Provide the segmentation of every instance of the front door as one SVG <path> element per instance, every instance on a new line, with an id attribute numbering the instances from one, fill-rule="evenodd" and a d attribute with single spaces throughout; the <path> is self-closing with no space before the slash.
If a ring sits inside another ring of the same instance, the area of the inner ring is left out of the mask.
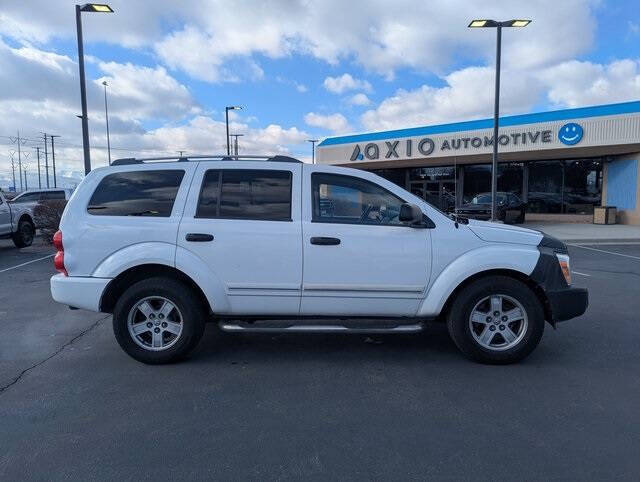
<path id="1" fill-rule="evenodd" d="M 429 280 L 431 259 L 430 230 L 411 228 L 400 222 L 398 217 L 402 199 L 388 189 L 365 177 L 369 174 L 362 172 L 359 176 L 319 173 L 313 166 L 305 166 L 303 190 L 304 207 L 303 212 L 303 249 L 304 269 L 301 313 L 305 315 L 388 316 L 410 316 L 415 314 Z"/>
<path id="2" fill-rule="evenodd" d="M 295 315 L 299 313 L 302 276 L 302 257 L 300 211 L 300 190 L 302 165 L 292 163 L 271 163 L 246 161 L 242 168 L 229 168 L 226 161 L 208 161 L 200 163 L 196 171 L 178 235 L 178 245 L 196 255 L 222 284 L 233 314 L 251 314 Z"/>

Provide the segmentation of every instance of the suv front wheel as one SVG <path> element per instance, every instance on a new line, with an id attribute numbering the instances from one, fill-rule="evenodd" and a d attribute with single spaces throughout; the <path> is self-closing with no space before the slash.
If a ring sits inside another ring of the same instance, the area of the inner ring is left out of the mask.
<path id="1" fill-rule="evenodd" d="M 113 315 L 113 327 L 115 336 L 122 349 L 135 359 L 144 363 L 153 364 L 169 363 L 183 358 L 195 347 L 202 337 L 204 330 L 206 313 L 202 303 L 190 287 L 179 281 L 168 278 L 151 278 L 134 283 L 125 291 L 116 304 Z"/>
<path id="2" fill-rule="evenodd" d="M 467 357 L 483 363 L 498 364 L 514 363 L 528 356 L 538 344 L 544 331 L 544 312 L 540 301 L 528 286 L 520 281 L 506 276 L 490 276 L 473 282 L 464 288 L 455 299 L 449 312 L 447 323 L 450 335 L 456 345 Z"/>

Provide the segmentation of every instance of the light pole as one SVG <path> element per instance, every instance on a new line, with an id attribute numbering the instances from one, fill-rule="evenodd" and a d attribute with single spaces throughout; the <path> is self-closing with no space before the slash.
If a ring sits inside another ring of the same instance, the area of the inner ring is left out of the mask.
<path id="1" fill-rule="evenodd" d="M 225 107 L 226 129 L 226 139 L 227 151 L 227 155 L 231 155 L 230 147 L 229 126 L 229 121 L 228 114 L 229 110 L 240 110 L 244 108 L 241 106 L 228 106 L 226 107 Z"/>
<path id="2" fill-rule="evenodd" d="M 316 139 L 308 139 L 307 141 L 311 143 L 312 145 L 312 164 L 315 164 L 315 144 L 319 141 Z"/>
<path id="3" fill-rule="evenodd" d="M 500 77 L 501 46 L 502 30 L 503 27 L 526 27 L 532 20 L 518 19 L 503 21 L 499 21 L 484 19 L 470 21 L 468 28 L 496 28 L 497 32 L 496 61 L 495 88 L 494 107 L 493 146 L 492 163 L 491 186 L 491 221 L 496 221 L 496 204 L 497 182 L 498 156 L 498 143 L 499 105 Z"/>
<path id="4" fill-rule="evenodd" d="M 234 137 L 234 152 L 235 156 L 238 156 L 239 152 L 238 145 L 238 138 L 244 136 L 244 134 L 232 134 L 229 136 Z"/>
<path id="5" fill-rule="evenodd" d="M 90 4 L 77 5 L 75 7 L 77 34 L 79 69 L 81 97 L 82 113 L 81 119 L 82 123 L 83 146 L 84 158 L 85 174 L 89 173 L 91 169 L 89 140 L 88 129 L 87 106 L 85 78 L 84 57 L 81 14 L 83 12 L 113 13 L 112 8 L 105 4 Z"/>
<path id="6" fill-rule="evenodd" d="M 108 113 L 107 94 L 107 85 L 108 85 L 106 81 L 103 81 L 102 83 L 104 87 L 104 100 L 105 108 L 106 130 L 107 137 L 108 157 L 108 162 L 110 166 L 111 164 L 110 146 L 109 123 Z"/>

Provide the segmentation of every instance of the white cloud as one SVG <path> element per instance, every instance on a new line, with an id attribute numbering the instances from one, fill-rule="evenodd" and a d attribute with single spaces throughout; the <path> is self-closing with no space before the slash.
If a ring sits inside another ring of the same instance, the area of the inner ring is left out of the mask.
<path id="1" fill-rule="evenodd" d="M 357 79 L 346 73 L 338 77 L 326 77 L 323 82 L 324 88 L 330 92 L 337 94 L 341 94 L 346 91 L 351 90 L 363 90 L 369 93 L 372 89 L 370 83 L 365 80 Z"/>
<path id="2" fill-rule="evenodd" d="M 416 3 L 412 0 L 396 0 L 391 9 L 388 2 L 326 0 L 322 2 L 275 0 L 268 2 L 229 2 L 224 0 L 156 1 L 151 9 L 145 2 L 113 0 L 114 14 L 93 14 L 84 16 L 86 42 L 102 41 L 124 46 L 153 50 L 165 64 L 200 79 L 215 82 L 259 77 L 256 55 L 278 58 L 294 55 L 309 55 L 334 65 L 345 59 L 388 78 L 393 78 L 397 70 L 405 68 L 420 72 L 433 72 L 441 75 L 460 61 L 493 62 L 495 35 L 492 29 L 469 29 L 465 26 L 474 15 L 507 18 L 530 17 L 535 21 L 525 29 L 507 29 L 504 33 L 504 65 L 516 64 L 530 68 L 541 67 L 574 58 L 591 46 L 595 28 L 594 11 L 599 0 L 540 0 L 484 1 L 481 9 L 470 7 L 468 0 L 454 0 Z M 0 20 L 0 32 L 20 40 L 44 42 L 52 38 L 75 39 L 73 13 L 52 1 L 32 0 L 27 9 L 22 2 L 4 2 Z M 168 25 L 178 29 L 167 32 Z"/>
<path id="3" fill-rule="evenodd" d="M 359 93 L 352 96 L 348 99 L 348 103 L 352 105 L 362 106 L 366 106 L 371 104 L 371 100 L 368 98 L 366 94 L 363 93 Z"/>
<path id="4" fill-rule="evenodd" d="M 447 83 L 445 87 L 436 87 L 425 85 L 410 91 L 400 89 L 392 96 L 381 102 L 377 108 L 365 112 L 360 119 L 367 130 L 385 130 L 413 126 L 467 120 L 478 118 L 490 117 L 493 111 L 494 93 L 494 69 L 490 67 L 470 67 L 453 72 L 442 79 Z M 540 91 L 540 85 L 534 78 L 522 77 L 523 73 L 504 70 L 501 91 L 501 114 L 507 114 L 517 112 L 526 112 L 533 106 Z M 514 83 L 507 79 L 517 79 Z"/>
<path id="5" fill-rule="evenodd" d="M 329 115 L 323 115 L 312 112 L 310 112 L 305 115 L 304 120 L 308 125 L 325 129 L 333 132 L 334 133 L 342 133 L 351 130 L 351 128 L 346 118 L 341 113 L 336 113 Z"/>
<path id="6" fill-rule="evenodd" d="M 540 75 L 548 90 L 547 97 L 554 105 L 574 107 L 589 105 L 627 101 L 640 98 L 640 60 L 623 59 L 615 61 L 605 65 L 588 62 L 572 61 L 564 62 L 543 71 Z"/>

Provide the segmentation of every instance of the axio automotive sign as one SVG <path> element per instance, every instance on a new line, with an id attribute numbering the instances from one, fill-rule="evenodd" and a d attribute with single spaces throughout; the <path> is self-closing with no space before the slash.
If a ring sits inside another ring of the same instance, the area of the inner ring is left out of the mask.
<path id="1" fill-rule="evenodd" d="M 384 141 L 384 143 L 370 142 L 363 145 L 359 144 L 354 145 L 349 161 L 391 159 L 402 157 L 398 151 L 403 147 L 402 158 L 430 156 L 438 148 L 439 155 L 454 155 L 458 150 L 462 154 L 469 154 L 476 150 L 492 147 L 494 140 L 493 136 L 480 136 L 453 138 L 435 139 L 431 137 L 426 137 L 419 139 L 407 139 Z M 552 130 L 533 130 L 522 132 L 515 132 L 499 135 L 498 140 L 499 146 L 533 146 L 553 142 Z M 573 145 L 579 142 L 583 134 L 582 127 L 574 123 L 563 125 L 559 133 L 559 140 L 568 145 Z"/>

